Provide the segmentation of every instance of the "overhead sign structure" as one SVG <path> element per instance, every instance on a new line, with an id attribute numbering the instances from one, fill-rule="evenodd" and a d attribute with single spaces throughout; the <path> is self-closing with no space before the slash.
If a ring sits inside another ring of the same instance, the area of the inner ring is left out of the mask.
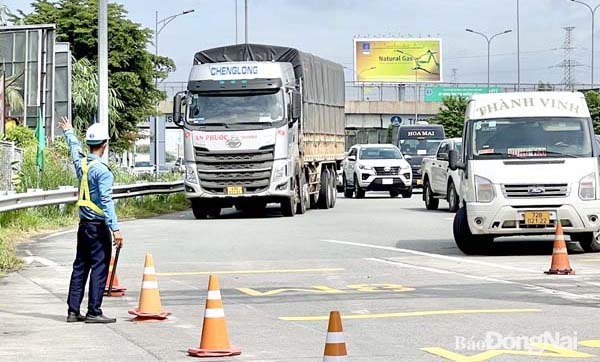
<path id="1" fill-rule="evenodd" d="M 499 93 L 503 90 L 499 87 L 444 87 L 432 86 L 430 87 L 425 87 L 424 94 L 424 102 L 442 102 L 443 98 L 452 96 L 456 97 L 460 96 L 469 98 L 468 97 L 475 94 L 494 93 Z"/>
<path id="2" fill-rule="evenodd" d="M 395 39 L 387 38 L 377 38 L 375 39 L 354 39 L 354 77 L 355 81 L 366 82 L 417 83 L 442 82 L 442 44 L 441 39 L 433 38 Z"/>

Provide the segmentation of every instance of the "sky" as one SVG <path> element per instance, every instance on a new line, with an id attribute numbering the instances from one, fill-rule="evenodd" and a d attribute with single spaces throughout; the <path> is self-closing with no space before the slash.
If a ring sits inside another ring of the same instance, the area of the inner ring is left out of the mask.
<path id="1" fill-rule="evenodd" d="M 353 68 L 353 37 L 438 37 L 442 39 L 443 81 L 453 81 L 453 68 L 457 82 L 465 83 L 485 83 L 487 79 L 487 43 L 481 36 L 466 32 L 466 27 L 489 35 L 511 29 L 511 33 L 498 36 L 491 42 L 490 83 L 517 83 L 517 0 L 248 0 L 248 42 L 289 46 L 338 62 L 349 68 Z M 520 71 L 522 84 L 543 82 L 560 83 L 565 69 L 558 66 L 564 59 L 563 43 L 566 35 L 563 27 L 575 26 L 573 33 L 573 60 L 579 65 L 573 69 L 576 83 L 589 83 L 591 79 L 591 12 L 586 7 L 568 0 L 520 0 Z M 160 19 L 193 8 L 194 13 L 178 17 L 163 29 L 159 37 L 159 54 L 173 58 L 178 69 L 168 77 L 168 82 L 186 81 L 195 51 L 236 43 L 236 1 L 238 5 L 237 42 L 244 42 L 244 0 L 179 0 L 175 1 L 145 0 L 119 0 L 125 7 L 133 21 L 154 30 L 156 10 Z M 30 10 L 30 0 L 0 0 L 13 9 Z M 595 49 L 595 80 L 600 82 L 600 44 Z M 593 7 L 600 4 L 600 0 L 581 0 Z M 352 70 L 346 70 L 348 80 L 352 79 Z M 153 45 L 149 45 L 149 50 L 154 51 Z"/>

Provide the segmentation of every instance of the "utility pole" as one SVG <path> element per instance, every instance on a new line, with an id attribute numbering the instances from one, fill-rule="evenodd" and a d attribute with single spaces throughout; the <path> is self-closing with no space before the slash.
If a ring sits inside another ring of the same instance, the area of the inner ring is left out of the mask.
<path id="1" fill-rule="evenodd" d="M 234 0 L 235 6 L 235 44 L 238 44 L 238 0 Z"/>
<path id="2" fill-rule="evenodd" d="M 517 0 L 517 28 L 516 26 L 517 34 L 517 91 L 520 91 L 520 11 L 519 0 Z"/>
<path id="3" fill-rule="evenodd" d="M 565 31 L 565 38 L 563 42 L 563 46 L 561 48 L 564 52 L 564 57 L 562 62 L 556 66 L 563 68 L 563 78 L 560 83 L 564 85 L 565 89 L 573 90 L 575 85 L 574 68 L 582 65 L 573 59 L 573 57 L 575 48 L 573 43 L 572 33 L 575 28 L 576 27 L 572 26 L 568 27 L 562 27 Z"/>
<path id="4" fill-rule="evenodd" d="M 109 96 L 108 89 L 108 0 L 99 0 L 98 17 L 98 98 L 97 121 L 106 128 L 107 132 L 109 131 L 108 106 L 108 100 Z M 108 159 L 109 149 L 107 145 L 105 152 L 102 157 L 103 162 L 108 164 Z"/>
<path id="5" fill-rule="evenodd" d="M 245 6 L 245 44 L 248 44 L 248 0 L 244 0 Z"/>

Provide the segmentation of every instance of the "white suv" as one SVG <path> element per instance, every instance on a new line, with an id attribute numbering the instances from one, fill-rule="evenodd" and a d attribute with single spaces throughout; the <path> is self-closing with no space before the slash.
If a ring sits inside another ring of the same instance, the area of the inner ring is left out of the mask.
<path id="1" fill-rule="evenodd" d="M 400 150 L 395 145 L 377 144 L 362 144 L 351 147 L 346 158 L 343 163 L 343 169 L 342 178 L 344 193 L 345 197 L 349 198 L 356 194 L 356 198 L 363 198 L 366 191 L 388 191 L 391 197 L 396 197 L 401 194 L 405 198 L 410 198 L 412 195 L 412 172 L 410 164 L 405 160 Z"/>

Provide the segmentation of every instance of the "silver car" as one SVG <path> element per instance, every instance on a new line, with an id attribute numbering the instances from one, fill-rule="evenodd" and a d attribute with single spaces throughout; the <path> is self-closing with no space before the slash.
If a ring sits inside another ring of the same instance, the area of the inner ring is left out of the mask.
<path id="1" fill-rule="evenodd" d="M 400 150 L 395 145 L 379 144 L 362 144 L 351 147 L 346 158 L 343 163 L 342 182 L 345 197 L 349 197 L 363 198 L 366 191 L 388 191 L 391 197 L 396 197 L 401 194 L 405 198 L 410 198 L 412 195 L 412 172 L 410 164 L 405 160 Z"/>

